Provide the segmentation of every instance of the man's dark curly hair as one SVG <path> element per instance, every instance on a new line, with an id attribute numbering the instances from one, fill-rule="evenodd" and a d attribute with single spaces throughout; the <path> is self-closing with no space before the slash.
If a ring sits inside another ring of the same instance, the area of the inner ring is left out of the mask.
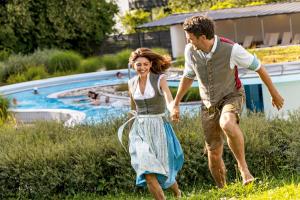
<path id="1" fill-rule="evenodd" d="M 202 35 L 205 35 L 207 39 L 212 39 L 214 36 L 214 22 L 210 19 L 204 16 L 194 16 L 185 20 L 184 24 L 183 25 L 183 29 L 189 33 L 193 33 L 196 37 L 198 37 Z"/>

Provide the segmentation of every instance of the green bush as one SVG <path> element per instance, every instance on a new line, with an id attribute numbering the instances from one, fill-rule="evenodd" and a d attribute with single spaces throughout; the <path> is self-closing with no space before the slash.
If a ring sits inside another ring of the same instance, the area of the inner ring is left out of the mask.
<path id="1" fill-rule="evenodd" d="M 79 54 L 72 51 L 58 51 L 54 53 L 47 64 L 47 69 L 50 74 L 57 72 L 76 71 L 79 66 L 82 58 Z"/>
<path id="2" fill-rule="evenodd" d="M 25 71 L 26 71 L 29 66 L 33 66 L 33 64 L 29 56 L 19 54 L 17 55 L 11 55 L 5 63 L 4 61 L 4 67 L 2 76 L 4 81 L 6 81 L 9 77 L 9 76 L 17 74 L 21 74 Z"/>
<path id="3" fill-rule="evenodd" d="M 129 58 L 132 51 L 131 49 L 127 49 L 123 50 L 119 52 L 116 54 L 117 64 L 117 68 L 119 69 L 123 69 L 128 67 Z"/>
<path id="4" fill-rule="evenodd" d="M 0 199 L 16 198 L 35 199 L 42 199 L 57 196 L 73 195 L 79 193 L 115 194 L 123 191 L 132 192 L 139 190 L 134 186 L 135 174 L 130 165 L 130 156 L 121 148 L 116 135 L 117 129 L 126 118 L 120 118 L 104 123 L 92 125 L 83 125 L 72 128 L 65 128 L 62 124 L 52 123 L 38 123 L 34 125 L 15 128 L 4 126 L 0 130 Z M 242 118 L 241 125 L 245 135 L 247 161 L 250 169 L 257 178 L 266 175 L 270 177 L 282 174 L 300 175 L 300 138 L 299 134 L 300 126 L 300 112 L 291 114 L 288 120 L 275 119 L 268 120 L 260 114 L 251 114 Z M 187 114 L 182 117 L 181 121 L 173 126 L 184 150 L 185 162 L 183 167 L 178 176 L 178 181 L 182 188 L 192 188 L 197 185 L 214 184 L 208 169 L 207 158 L 203 153 L 204 145 L 203 131 L 201 125 L 201 120 L 198 114 L 191 116 Z M 226 144 L 223 157 L 227 170 L 228 180 L 240 179 L 237 175 L 236 162 Z M 128 137 L 127 132 L 124 136 Z"/>
<path id="5" fill-rule="evenodd" d="M 200 101 L 200 96 L 198 87 L 193 87 L 189 88 L 189 89 L 187 93 L 186 93 L 182 99 L 182 103 L 183 102 Z M 173 97 L 175 97 L 178 89 L 177 87 L 170 87 L 170 91 L 171 91 Z"/>
<path id="6" fill-rule="evenodd" d="M 170 56 L 171 57 L 169 53 L 167 49 L 155 47 L 153 48 L 151 48 L 153 52 L 157 53 L 161 55 L 163 55 Z"/>
<path id="7" fill-rule="evenodd" d="M 8 114 L 9 100 L 1 95 L 0 96 L 0 125 L 4 125 L 3 124 L 6 120 L 8 118 Z"/>
<path id="8" fill-rule="evenodd" d="M 53 49 L 46 49 L 40 50 L 42 49 L 37 49 L 34 53 L 29 56 L 31 61 L 34 65 L 35 66 L 44 66 L 46 67 L 49 62 L 50 58 L 51 58 L 55 55 L 60 53 L 64 51 L 63 50 Z"/>
<path id="9" fill-rule="evenodd" d="M 3 61 L 7 60 L 10 55 L 10 52 L 6 50 L 0 50 L 0 62 Z"/>
<path id="10" fill-rule="evenodd" d="M 6 83 L 11 84 L 13 84 L 27 81 L 27 80 L 24 73 L 20 73 L 16 74 L 10 75 L 6 81 Z"/>
<path id="11" fill-rule="evenodd" d="M 100 69 L 102 65 L 101 61 L 99 57 L 92 57 L 90 58 L 89 58 L 82 60 L 80 65 L 78 69 L 78 72 L 82 73 L 93 72 L 94 72 Z"/>
<path id="12" fill-rule="evenodd" d="M 118 62 L 115 55 L 111 54 L 105 54 L 107 55 L 103 55 L 100 59 L 101 59 L 101 62 L 106 69 L 107 70 L 112 70 L 117 69 L 118 63 Z"/>
<path id="13" fill-rule="evenodd" d="M 173 67 L 184 68 L 185 61 L 184 56 L 179 56 L 181 57 L 177 57 L 175 61 L 172 65 Z"/>
<path id="14" fill-rule="evenodd" d="M 0 82 L 4 83 L 5 81 L 5 77 L 4 79 L 5 75 L 5 66 L 3 62 L 0 62 Z"/>
<path id="15" fill-rule="evenodd" d="M 49 75 L 46 71 L 44 67 L 45 66 L 38 66 L 34 67 L 29 67 L 25 73 L 24 71 L 24 75 L 26 79 L 26 81 L 35 80 L 43 79 L 48 77 Z"/>

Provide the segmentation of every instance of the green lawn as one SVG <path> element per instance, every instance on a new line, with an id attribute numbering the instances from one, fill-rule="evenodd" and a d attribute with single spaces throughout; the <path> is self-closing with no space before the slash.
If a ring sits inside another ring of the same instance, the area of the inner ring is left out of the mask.
<path id="1" fill-rule="evenodd" d="M 290 180 L 291 181 L 286 181 L 278 179 L 274 180 L 258 180 L 254 183 L 246 186 L 242 186 L 241 183 L 232 183 L 228 185 L 222 189 L 218 189 L 213 186 L 209 186 L 205 187 L 195 188 L 190 191 L 184 191 L 183 200 L 233 200 L 237 199 L 246 200 L 295 200 L 300 199 L 300 181 L 298 176 L 298 181 Z M 68 200 L 97 200 L 101 199 L 112 200 L 132 200 L 139 199 L 148 200 L 152 199 L 148 192 L 143 193 L 135 194 L 129 194 L 123 193 L 115 195 L 100 196 L 93 194 L 83 194 L 72 196 L 65 198 Z M 174 199 L 168 190 L 166 193 L 168 199 Z"/>

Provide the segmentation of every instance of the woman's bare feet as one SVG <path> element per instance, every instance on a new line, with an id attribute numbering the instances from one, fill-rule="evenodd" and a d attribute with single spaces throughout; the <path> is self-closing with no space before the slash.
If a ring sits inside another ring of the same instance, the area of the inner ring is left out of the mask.
<path id="1" fill-rule="evenodd" d="M 178 186 L 177 182 L 176 182 L 170 187 L 172 191 L 175 198 L 177 199 L 181 198 L 181 191 Z"/>

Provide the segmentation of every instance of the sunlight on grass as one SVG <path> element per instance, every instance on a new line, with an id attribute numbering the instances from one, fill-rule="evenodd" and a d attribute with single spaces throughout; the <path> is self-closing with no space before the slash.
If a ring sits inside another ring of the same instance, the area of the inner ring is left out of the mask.
<path id="1" fill-rule="evenodd" d="M 236 183 L 232 183 L 228 185 L 222 189 L 217 189 L 216 187 L 210 186 L 210 189 L 204 188 L 195 188 L 189 192 L 183 192 L 183 200 L 243 200 L 291 200 L 300 199 L 300 184 L 292 183 L 286 183 L 282 180 L 277 179 L 277 180 L 272 179 L 272 180 L 257 181 L 256 183 L 250 184 L 244 187 L 240 182 Z M 152 199 L 149 193 L 145 189 L 145 193 L 134 194 L 134 192 L 129 194 L 127 193 L 120 193 L 115 195 L 99 196 L 95 194 L 84 194 L 78 195 L 71 197 L 65 199 L 72 200 L 77 200 L 81 199 L 88 200 L 96 200 L 100 199 L 113 200 L 148 200 Z M 167 199 L 174 199 L 169 190 L 165 192 Z"/>
<path id="2" fill-rule="evenodd" d="M 289 200 L 300 199 L 300 184 L 294 185 L 296 184 L 289 184 L 291 185 L 286 185 L 281 187 L 277 187 L 273 189 L 271 189 L 261 193 L 262 194 L 252 194 L 245 198 L 242 199 L 244 200 L 259 200 L 263 199 L 274 200 L 278 200 L 280 199 L 285 200 Z"/>

